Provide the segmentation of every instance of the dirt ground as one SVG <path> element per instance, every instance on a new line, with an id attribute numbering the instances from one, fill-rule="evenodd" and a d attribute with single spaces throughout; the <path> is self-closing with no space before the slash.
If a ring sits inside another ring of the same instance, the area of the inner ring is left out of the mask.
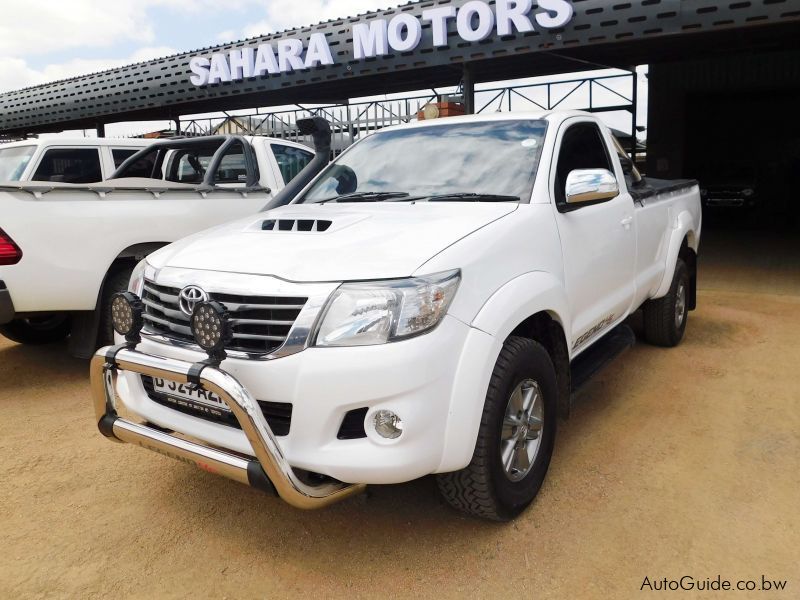
<path id="1" fill-rule="evenodd" d="M 551 470 L 537 502 L 513 524 L 492 524 L 463 517 L 441 504 L 431 478 L 405 485 L 373 487 L 368 494 L 316 513 L 299 512 L 266 495 L 144 450 L 106 442 L 93 424 L 85 362 L 67 358 L 64 347 L 31 348 L 0 341 L 0 507 L 0 598 L 46 597 L 107 598 L 358 596 L 585 598 L 648 597 L 640 589 L 644 581 L 685 576 L 736 580 L 788 579 L 785 593 L 753 592 L 752 597 L 800 598 L 800 318 L 800 260 L 796 239 L 789 252 L 769 252 L 711 239 L 702 265 L 700 309 L 691 315 L 685 344 L 671 351 L 638 345 L 605 370 L 583 393 L 571 420 L 561 426 Z M 738 252 L 741 268 L 730 265 Z"/>

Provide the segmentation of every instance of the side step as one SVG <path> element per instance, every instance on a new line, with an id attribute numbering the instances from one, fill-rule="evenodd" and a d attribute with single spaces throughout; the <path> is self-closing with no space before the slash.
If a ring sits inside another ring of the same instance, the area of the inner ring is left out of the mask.
<path id="1" fill-rule="evenodd" d="M 581 354 L 571 363 L 572 396 L 593 377 L 614 360 L 618 356 L 636 343 L 636 338 L 632 328 L 624 323 L 616 327 Z"/>

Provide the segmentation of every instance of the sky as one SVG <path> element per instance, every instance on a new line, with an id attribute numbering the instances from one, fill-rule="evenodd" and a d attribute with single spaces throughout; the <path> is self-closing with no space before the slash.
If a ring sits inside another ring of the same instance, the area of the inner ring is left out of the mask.
<path id="1" fill-rule="evenodd" d="M 3 16 L 0 20 L 0 55 L 3 67 L 0 71 L 0 92 L 84 74 L 181 52 L 344 16 L 349 16 L 392 5 L 391 0 L 66 0 L 0 0 Z"/>
<path id="2" fill-rule="evenodd" d="M 0 22 L 0 92 L 8 91 L 237 40 L 398 5 L 398 0 L 0 0 L 3 17 Z M 107 128 L 109 136 L 141 133 L 170 125 L 164 121 Z M 640 97 L 646 94 L 646 80 L 643 73 L 640 77 Z"/>

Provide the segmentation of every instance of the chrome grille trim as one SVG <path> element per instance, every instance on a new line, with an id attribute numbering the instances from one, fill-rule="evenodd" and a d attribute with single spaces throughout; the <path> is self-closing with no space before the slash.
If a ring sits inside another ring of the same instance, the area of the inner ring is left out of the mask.
<path id="1" fill-rule="evenodd" d="M 330 294 L 338 287 L 338 283 L 297 284 L 270 276 L 250 275 L 165 268 L 147 276 L 144 284 L 143 299 L 145 306 L 145 326 L 142 336 L 157 342 L 202 352 L 191 336 L 189 318 L 179 309 L 179 292 L 188 285 L 197 285 L 209 294 L 210 299 L 219 301 L 230 311 L 234 328 L 234 338 L 227 351 L 232 358 L 244 358 L 254 360 L 266 360 L 278 358 L 299 352 L 307 347 L 316 321 Z"/>

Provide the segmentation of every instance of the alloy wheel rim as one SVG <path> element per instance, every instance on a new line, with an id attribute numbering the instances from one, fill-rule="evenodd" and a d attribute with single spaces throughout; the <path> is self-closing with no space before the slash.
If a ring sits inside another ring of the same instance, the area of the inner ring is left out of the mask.
<path id="1" fill-rule="evenodd" d="M 675 324 L 678 329 L 683 325 L 685 318 L 687 300 L 686 286 L 682 283 L 681 283 L 677 291 L 677 295 L 675 309 Z"/>
<path id="2" fill-rule="evenodd" d="M 500 449 L 503 470 L 507 478 L 513 482 L 518 482 L 525 478 L 533 467 L 541 446 L 544 421 L 544 399 L 538 381 L 527 379 L 519 383 L 510 395 L 502 424 Z"/>

